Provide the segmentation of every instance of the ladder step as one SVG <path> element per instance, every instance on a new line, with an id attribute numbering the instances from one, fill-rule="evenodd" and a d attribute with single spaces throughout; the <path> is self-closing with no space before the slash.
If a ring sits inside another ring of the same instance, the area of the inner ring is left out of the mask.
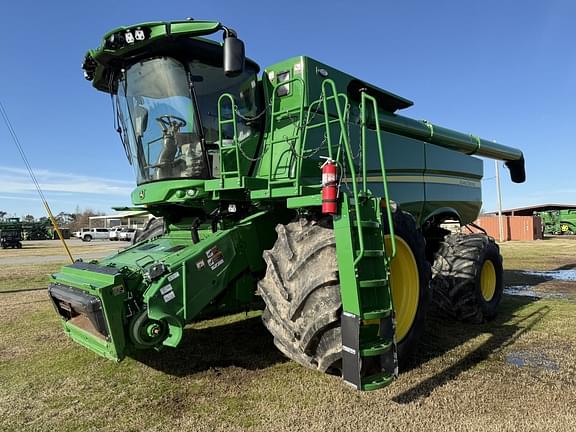
<path id="1" fill-rule="evenodd" d="M 393 342 L 391 341 L 380 340 L 374 342 L 363 344 L 360 349 L 361 356 L 367 357 L 381 355 L 389 351 L 393 346 Z"/>
<path id="2" fill-rule="evenodd" d="M 220 125 L 227 124 L 235 123 L 235 120 L 233 119 L 229 119 L 225 120 L 220 120 L 219 123 Z"/>
<path id="3" fill-rule="evenodd" d="M 384 251 L 382 250 L 365 250 L 363 256 L 366 257 L 383 257 L 384 255 Z M 360 251 L 358 249 L 356 252 L 356 256 L 360 255 Z"/>
<path id="4" fill-rule="evenodd" d="M 278 180 L 270 180 L 270 184 L 276 185 L 283 184 L 288 184 L 295 183 L 296 181 L 296 179 L 280 179 Z"/>
<path id="5" fill-rule="evenodd" d="M 361 280 L 358 282 L 358 286 L 362 288 L 383 287 L 389 286 L 388 285 L 388 280 L 386 279 L 373 279 L 369 280 Z"/>
<path id="6" fill-rule="evenodd" d="M 387 372 L 383 372 L 378 374 L 369 376 L 363 379 L 362 378 L 361 389 L 367 391 L 376 390 L 386 386 L 390 384 L 394 379 L 394 375 Z"/>
<path id="7" fill-rule="evenodd" d="M 361 316 L 362 319 L 365 320 L 382 319 L 390 317 L 392 314 L 392 310 L 390 309 L 379 309 L 381 310 L 364 311 Z"/>
<path id="8" fill-rule="evenodd" d="M 381 228 L 381 224 L 379 222 L 366 220 L 361 220 L 363 221 L 354 221 L 353 220 L 352 225 L 356 227 L 357 227 L 359 223 L 363 228 L 375 229 L 379 229 Z"/>

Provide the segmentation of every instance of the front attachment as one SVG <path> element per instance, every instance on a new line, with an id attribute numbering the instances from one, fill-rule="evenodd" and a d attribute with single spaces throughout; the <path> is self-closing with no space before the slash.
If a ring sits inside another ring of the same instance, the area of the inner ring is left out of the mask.
<path id="1" fill-rule="evenodd" d="M 75 341 L 104 357 L 118 361 L 125 356 L 126 343 L 122 323 L 125 317 L 129 300 L 122 274 L 118 269 L 88 263 L 76 262 L 62 268 L 60 272 L 52 276 L 53 282 L 49 284 L 48 292 L 57 313 L 62 319 L 65 332 Z"/>

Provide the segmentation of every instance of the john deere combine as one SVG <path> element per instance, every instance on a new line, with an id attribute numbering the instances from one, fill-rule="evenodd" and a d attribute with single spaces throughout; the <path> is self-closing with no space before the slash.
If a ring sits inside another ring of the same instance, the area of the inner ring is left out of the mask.
<path id="1" fill-rule="evenodd" d="M 545 234 L 576 234 L 576 210 L 570 209 L 562 209 L 560 210 L 553 210 L 538 212 L 537 215 L 541 218 L 543 226 L 543 230 Z"/>
<path id="2" fill-rule="evenodd" d="M 448 218 L 467 224 L 475 220 L 481 206 L 482 162 L 471 154 L 507 161 L 514 182 L 525 180 L 523 155 L 519 150 L 396 114 L 413 102 L 307 57 L 295 57 L 267 67 L 260 75 L 258 64 L 244 57 L 244 45 L 233 30 L 213 21 L 154 22 L 119 28 L 105 35 L 100 47 L 87 53 L 83 69 L 95 88 L 112 95 L 118 130 L 138 182 L 131 201 L 164 221 L 151 227 L 134 246 L 97 262 L 74 262 L 54 274 L 48 290 L 69 337 L 106 358 L 118 361 L 142 349 L 177 348 L 187 322 L 262 305 L 262 319 L 283 354 L 307 367 L 342 375 L 346 382 L 361 390 L 377 389 L 391 382 L 419 340 L 429 302 L 434 301 L 451 316 L 470 322 L 493 318 L 502 294 L 502 262 L 497 245 L 484 235 L 448 235 L 439 225 Z M 201 37 L 223 31 L 223 44 Z"/>

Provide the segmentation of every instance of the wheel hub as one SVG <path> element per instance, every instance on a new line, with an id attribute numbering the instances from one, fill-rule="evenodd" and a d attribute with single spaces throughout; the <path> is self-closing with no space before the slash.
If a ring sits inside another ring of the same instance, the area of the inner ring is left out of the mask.
<path id="1" fill-rule="evenodd" d="M 486 260 L 483 265 L 481 270 L 480 281 L 480 285 L 481 291 L 483 298 L 487 301 L 491 301 L 494 296 L 496 289 L 496 273 L 494 265 L 491 260 Z"/>
<path id="2" fill-rule="evenodd" d="M 391 288 L 394 308 L 396 315 L 396 340 L 399 342 L 406 337 L 413 325 L 417 312 L 420 294 L 420 281 L 417 263 L 414 255 L 408 244 L 401 238 L 397 236 L 396 241 L 397 250 L 396 255 L 391 262 Z M 390 250 L 390 237 L 386 236 L 386 244 L 387 250 Z"/>

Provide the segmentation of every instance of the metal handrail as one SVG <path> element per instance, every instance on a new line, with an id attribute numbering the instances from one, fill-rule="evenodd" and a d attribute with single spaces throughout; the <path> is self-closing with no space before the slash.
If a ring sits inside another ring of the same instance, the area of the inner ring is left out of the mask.
<path id="1" fill-rule="evenodd" d="M 361 209 L 359 202 L 359 198 L 358 187 L 356 179 L 356 171 L 354 163 L 353 153 L 351 149 L 349 137 L 345 132 L 341 136 L 351 176 L 353 180 L 352 185 L 354 201 L 354 206 L 356 214 L 359 248 L 359 252 L 354 261 L 354 267 L 364 257 L 365 251 L 362 222 Z M 322 84 L 323 103 L 325 119 L 325 123 L 328 133 L 329 156 L 332 160 L 332 148 L 331 139 L 329 131 L 328 108 L 328 100 L 334 100 L 337 114 L 338 121 L 342 132 L 346 127 L 342 110 L 338 101 L 338 95 L 334 81 L 330 79 L 325 79 Z M 332 93 L 332 96 L 327 96 L 329 88 Z"/>
<path id="2" fill-rule="evenodd" d="M 379 154 L 380 166 L 384 191 L 384 196 L 392 248 L 392 252 L 388 259 L 392 259 L 396 254 L 396 243 L 392 215 L 390 207 L 390 202 L 387 183 L 384 154 L 384 149 L 382 143 L 380 125 L 378 117 L 378 111 L 377 102 L 375 98 L 365 92 L 361 92 L 361 135 L 362 157 L 363 189 L 367 188 L 366 146 L 366 131 L 367 127 L 366 108 L 367 102 L 371 103 L 374 114 L 375 125 Z"/>
<path id="3" fill-rule="evenodd" d="M 240 159 L 238 149 L 237 117 L 236 114 L 237 108 L 233 96 L 229 93 L 223 93 L 218 100 L 218 128 L 220 168 L 220 173 L 221 187 L 224 187 L 225 176 L 223 150 L 224 147 L 223 142 L 223 135 L 222 126 L 226 124 L 233 124 L 233 143 L 236 159 L 236 169 L 239 177 L 240 169 Z M 223 102 L 227 99 L 229 100 L 231 107 L 232 118 L 224 120 L 222 118 L 222 112 Z"/>

